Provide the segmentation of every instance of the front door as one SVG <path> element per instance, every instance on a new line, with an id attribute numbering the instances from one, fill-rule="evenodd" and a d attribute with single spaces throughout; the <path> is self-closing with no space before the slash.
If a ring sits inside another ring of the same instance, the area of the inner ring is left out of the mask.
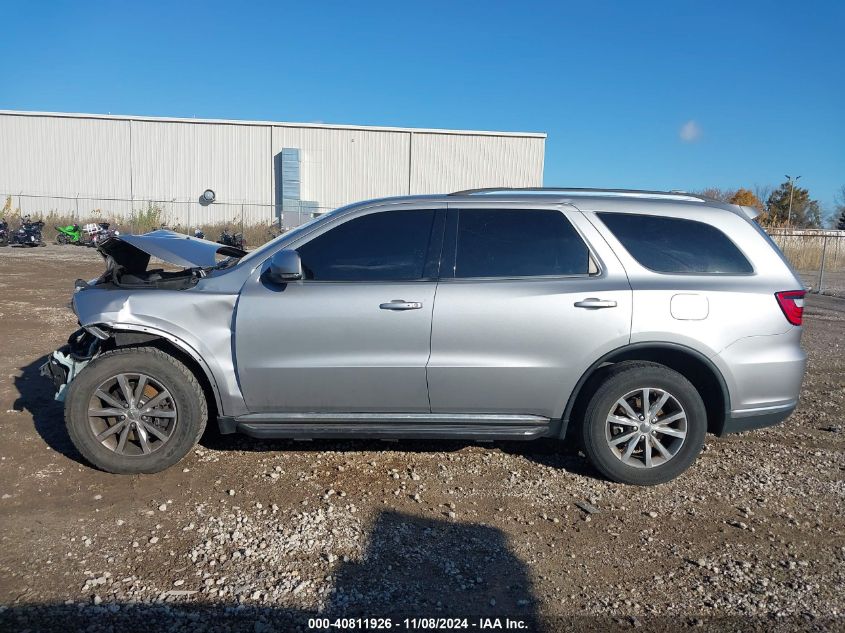
<path id="1" fill-rule="evenodd" d="M 541 415 L 551 418 L 560 417 L 573 387 L 584 372 L 601 354 L 629 343 L 632 295 L 623 267 L 593 226 L 574 208 L 525 208 L 521 205 L 497 209 L 465 202 L 460 209 L 450 209 L 433 323 L 431 357 L 428 367 L 429 394 L 433 413 L 501 413 Z"/>
<path id="2" fill-rule="evenodd" d="M 258 270 L 243 288 L 235 313 L 235 348 L 241 388 L 250 412 L 430 412 L 425 369 L 430 350 L 431 319 L 438 271 L 431 268 L 439 259 L 444 210 L 397 209 L 362 212 L 338 220 L 315 236 L 306 236 L 301 244 L 293 244 L 301 256 L 305 279 L 281 285 L 271 284 Z"/>

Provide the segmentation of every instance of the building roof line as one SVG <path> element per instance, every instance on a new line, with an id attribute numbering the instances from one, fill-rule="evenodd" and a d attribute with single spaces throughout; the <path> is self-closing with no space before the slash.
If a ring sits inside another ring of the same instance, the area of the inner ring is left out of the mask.
<path id="1" fill-rule="evenodd" d="M 194 118 L 144 116 L 56 112 L 0 110 L 0 115 L 31 117 L 46 117 L 79 119 L 179 123 L 230 125 L 268 127 L 283 127 L 340 130 L 434 134 L 468 136 L 484 136 L 547 139 L 547 134 L 543 132 L 515 132 L 480 130 L 467 130 L 403 127 L 354 125 L 319 123 L 303 123 L 253 120 L 208 119 Z"/>

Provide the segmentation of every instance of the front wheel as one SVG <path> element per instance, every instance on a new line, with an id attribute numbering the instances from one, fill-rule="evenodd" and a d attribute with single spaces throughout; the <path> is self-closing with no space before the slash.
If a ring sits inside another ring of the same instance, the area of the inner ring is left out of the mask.
<path id="1" fill-rule="evenodd" d="M 611 369 L 587 406 L 582 429 L 585 452 L 595 467 L 604 475 L 617 482 L 638 485 L 656 485 L 677 477 L 692 464 L 702 449 L 707 427 L 706 411 L 700 395 L 693 385 L 680 373 L 656 363 L 631 362 L 622 363 Z"/>
<path id="2" fill-rule="evenodd" d="M 141 347 L 114 350 L 103 354 L 90 363 L 69 385 L 65 404 L 65 420 L 71 440 L 83 456 L 96 467 L 109 472 L 122 474 L 159 472 L 179 462 L 196 444 L 206 425 L 207 405 L 203 391 L 192 371 L 178 360 L 158 349 Z"/>
<path id="3" fill-rule="evenodd" d="M 56 238 L 56 243 L 59 245 L 64 245 L 68 244 L 70 240 L 69 240 L 68 236 L 62 233 L 59 233 Z"/>

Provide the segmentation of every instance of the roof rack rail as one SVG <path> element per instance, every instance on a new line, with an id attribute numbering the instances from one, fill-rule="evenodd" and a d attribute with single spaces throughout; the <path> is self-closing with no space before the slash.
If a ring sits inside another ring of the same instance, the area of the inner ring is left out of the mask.
<path id="1" fill-rule="evenodd" d="M 549 187 L 492 187 L 471 189 L 453 192 L 447 195 L 454 196 L 497 193 L 559 193 L 571 195 L 594 195 L 663 198 L 678 200 L 712 201 L 712 199 L 702 195 L 688 193 L 680 190 L 660 191 L 625 189 L 577 188 Z"/>

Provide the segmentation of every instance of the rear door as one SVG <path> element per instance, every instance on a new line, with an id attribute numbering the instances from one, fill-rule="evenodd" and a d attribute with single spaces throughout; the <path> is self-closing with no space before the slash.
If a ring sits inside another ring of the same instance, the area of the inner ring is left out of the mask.
<path id="1" fill-rule="evenodd" d="M 444 253 L 432 324 L 431 353 L 427 372 L 431 407 L 433 413 L 515 413 L 560 417 L 572 388 L 586 369 L 604 353 L 629 342 L 632 293 L 622 266 L 597 231 L 576 208 L 565 205 L 546 206 L 519 202 L 491 208 L 491 203 L 467 202 L 449 210 L 444 241 Z"/>

